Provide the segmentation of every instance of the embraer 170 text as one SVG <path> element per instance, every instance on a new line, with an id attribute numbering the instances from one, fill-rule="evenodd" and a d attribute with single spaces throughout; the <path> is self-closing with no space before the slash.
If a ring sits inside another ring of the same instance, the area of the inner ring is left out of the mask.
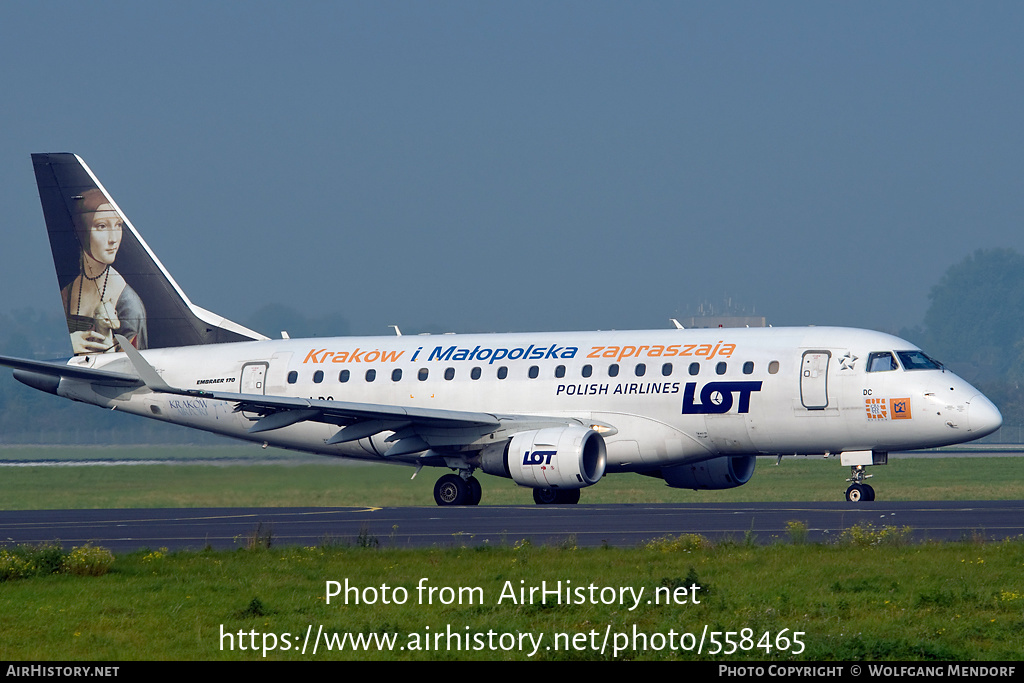
<path id="1" fill-rule="evenodd" d="M 943 446 L 978 439 L 1000 428 L 1002 417 L 994 405 L 976 389 L 903 339 L 873 331 L 842 328 L 675 329 L 636 331 L 271 339 L 192 304 L 82 160 L 72 154 L 37 154 L 33 161 L 74 354 L 66 363 L 0 357 L 22 383 L 62 397 L 255 442 L 331 456 L 447 468 L 434 487 L 438 505 L 478 504 L 482 496 L 476 470 L 530 486 L 538 503 L 576 503 L 582 490 L 611 473 L 637 473 L 663 479 L 669 487 L 719 490 L 743 485 L 752 477 L 757 456 L 836 454 L 852 471 L 847 500 L 873 500 L 875 491 L 865 483 L 865 466 L 886 464 L 889 451 Z"/>

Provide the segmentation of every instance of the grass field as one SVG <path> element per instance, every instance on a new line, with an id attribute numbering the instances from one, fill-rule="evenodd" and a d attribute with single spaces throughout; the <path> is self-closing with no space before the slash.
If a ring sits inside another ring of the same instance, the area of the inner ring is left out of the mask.
<path id="1" fill-rule="evenodd" d="M 67 448 L 26 447 L 0 449 L 0 463 L 67 459 L 102 461 L 162 460 L 167 464 L 18 467 L 0 467 L 0 509 L 50 509 L 147 507 L 324 506 L 433 506 L 432 487 L 441 470 L 425 469 L 412 481 L 413 468 L 395 465 L 366 465 L 244 446 L 211 448 L 145 447 Z M 717 491 L 694 491 L 668 488 L 658 479 L 629 474 L 607 476 L 598 484 L 583 490 L 583 501 L 591 503 L 842 501 L 849 471 L 835 459 L 792 457 L 776 466 L 774 458 L 759 459 L 752 481 L 739 488 Z M 1024 498 L 1024 458 L 965 453 L 950 457 L 893 458 L 887 466 L 870 468 L 879 500 L 983 500 Z M 481 474 L 485 505 L 532 504 L 531 492 L 506 479 Z"/>
<path id="2" fill-rule="evenodd" d="M 834 545 L 800 545 L 798 530 L 789 541 L 769 546 L 706 542 L 695 536 L 663 539 L 641 548 L 586 549 L 521 545 L 414 550 L 351 546 L 240 550 L 233 552 L 140 552 L 116 558 L 108 573 L 97 577 L 57 575 L 11 580 L 0 585 L 0 658 L 8 660 L 247 660 L 394 659 L 611 660 L 615 659 L 835 661 L 868 660 L 1019 660 L 1024 649 L 1024 541 L 905 545 L 900 534 L 868 530 Z M 553 587 L 563 596 L 567 585 L 585 590 L 560 599 L 520 593 L 520 588 Z M 303 654 L 306 633 L 321 634 L 316 655 L 311 641 Z M 339 583 L 329 604 L 328 581 Z"/>
<path id="3" fill-rule="evenodd" d="M 379 547 L 372 538 L 303 548 L 252 547 L 232 552 L 167 552 L 160 549 L 117 556 L 101 576 L 49 573 L 38 567 L 54 565 L 52 548 L 15 549 L 50 561 L 23 562 L 24 576 L 12 572 L 13 554 L 0 552 L 0 658 L 8 660 L 390 660 L 394 659 L 605 660 L 616 659 L 834 661 L 1021 660 L 1024 652 L 1024 539 L 985 543 L 910 544 L 905 528 L 852 528 L 831 545 L 805 544 L 806 528 L 793 521 L 788 537 L 766 546 L 735 540 L 713 543 L 696 535 L 661 539 L 639 548 L 575 548 L 570 539 L 557 547 L 539 547 L 510 538 L 507 545 L 411 550 Z M 196 506 L 433 506 L 432 487 L 438 472 L 424 471 L 412 482 L 409 467 L 350 464 L 242 447 L 76 449 L 72 456 L 81 460 L 161 460 L 172 464 L 0 467 L 0 489 L 4 509 Z M 840 500 L 848 471 L 833 460 L 791 457 L 779 466 L 762 459 L 750 484 L 733 490 L 696 492 L 666 488 L 659 480 L 632 475 L 611 476 L 584 492 L 586 502 L 711 502 Z M 1017 499 L 1024 497 L 1024 458 L 969 455 L 959 457 L 894 459 L 871 480 L 881 498 L 891 500 Z M 596 588 L 577 604 L 518 599 L 518 590 L 554 586 Z M 482 477 L 485 504 L 530 503 L 530 492 L 500 478 Z M 0 450 L 0 461 L 49 461 L 69 454 L 65 449 L 29 448 Z M 327 581 L 347 582 L 356 592 L 326 602 Z M 317 654 L 300 652 L 308 634 L 321 633 Z M 421 583 L 438 591 L 426 602 L 416 590 Z M 647 603 L 659 589 L 677 600 Z"/>

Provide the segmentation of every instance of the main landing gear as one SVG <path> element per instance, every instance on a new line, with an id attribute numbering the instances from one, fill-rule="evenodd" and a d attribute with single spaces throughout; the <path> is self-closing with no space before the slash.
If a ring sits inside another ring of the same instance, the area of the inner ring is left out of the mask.
<path id="1" fill-rule="evenodd" d="M 467 470 L 458 474 L 446 474 L 438 479 L 434 487 L 434 495 L 435 501 L 439 506 L 462 505 L 478 505 L 482 496 L 482 489 L 478 480 Z"/>
<path id="2" fill-rule="evenodd" d="M 434 494 L 435 502 L 440 506 L 467 505 L 478 505 L 482 496 L 482 491 L 480 483 L 472 474 L 470 470 L 462 470 L 458 473 L 452 473 L 441 476 L 436 482 L 434 488 Z M 536 488 L 533 491 L 534 502 L 540 505 L 555 504 L 577 504 L 580 499 L 580 489 L 558 489 Z"/>
<path id="3" fill-rule="evenodd" d="M 875 500 L 875 493 L 873 488 L 864 482 L 864 480 L 874 475 L 866 474 L 864 466 L 860 465 L 851 466 L 852 477 L 846 480 L 852 483 L 846 491 L 846 500 L 850 502 L 869 502 Z"/>
<path id="4" fill-rule="evenodd" d="M 554 504 L 577 504 L 581 498 L 580 489 L 558 489 L 536 488 L 532 490 L 535 503 L 539 505 Z"/>

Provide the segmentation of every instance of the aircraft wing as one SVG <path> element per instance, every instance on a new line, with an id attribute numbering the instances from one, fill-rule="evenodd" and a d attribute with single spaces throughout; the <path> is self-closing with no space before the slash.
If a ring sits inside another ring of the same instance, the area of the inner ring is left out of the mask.
<path id="1" fill-rule="evenodd" d="M 503 429 L 503 417 L 493 414 L 327 400 L 196 390 L 172 390 L 169 393 L 233 402 L 236 412 L 250 412 L 262 415 L 247 432 L 253 434 L 280 428 L 305 421 L 319 422 L 338 425 L 342 429 L 326 441 L 327 445 L 343 443 L 369 437 L 384 431 L 396 432 L 389 440 L 394 443 L 384 455 L 390 456 L 403 455 L 426 450 L 436 446 L 465 446 L 476 442 L 488 435 Z"/>
<path id="2" fill-rule="evenodd" d="M 433 449 L 473 449 L 499 442 L 519 432 L 553 426 L 582 425 L 582 421 L 571 418 L 497 414 L 328 400 L 177 388 L 168 385 L 134 347 L 122 342 L 122 346 L 145 385 L 153 391 L 235 403 L 235 412 L 250 412 L 260 415 L 248 432 L 252 434 L 278 429 L 305 421 L 311 421 L 337 425 L 342 428 L 324 443 L 329 445 L 353 441 L 389 431 L 394 433 L 386 440 L 392 444 L 383 455 L 389 457 L 421 452 Z M 602 424 L 606 431 L 614 431 L 610 426 Z"/>

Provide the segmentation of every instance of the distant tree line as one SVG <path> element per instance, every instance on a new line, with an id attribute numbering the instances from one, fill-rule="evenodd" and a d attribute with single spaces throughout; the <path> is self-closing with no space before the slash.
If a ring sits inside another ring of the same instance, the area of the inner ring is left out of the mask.
<path id="1" fill-rule="evenodd" d="M 1024 256 L 1009 248 L 979 249 L 948 269 L 929 294 L 930 303 L 922 325 L 900 331 L 900 335 L 913 342 L 986 394 L 1000 408 L 1006 425 L 1024 425 L 1024 395 L 1021 390 L 1024 379 Z"/>

